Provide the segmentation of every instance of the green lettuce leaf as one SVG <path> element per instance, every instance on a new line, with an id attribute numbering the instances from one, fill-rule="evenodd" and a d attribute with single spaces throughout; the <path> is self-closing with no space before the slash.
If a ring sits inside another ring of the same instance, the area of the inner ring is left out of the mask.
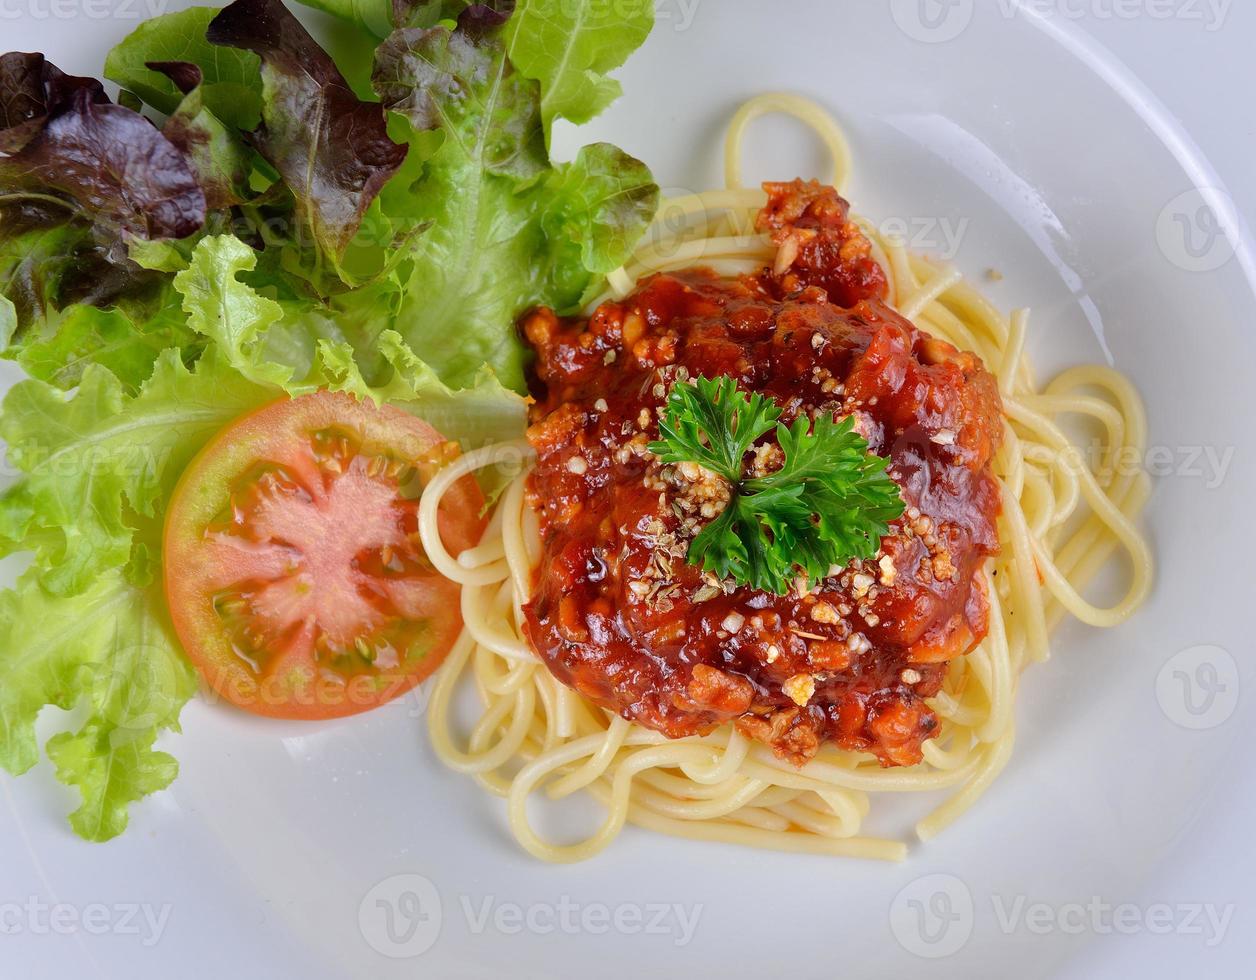
<path id="1" fill-rule="evenodd" d="M 185 93 L 165 74 L 149 66 L 154 62 L 186 62 L 198 66 L 204 77 L 204 104 L 215 117 L 234 129 L 252 131 L 261 119 L 262 88 L 259 57 L 253 52 L 219 47 L 206 41 L 206 29 L 220 10 L 212 7 L 194 7 L 189 9 L 162 15 L 142 22 L 136 30 L 109 52 L 104 69 L 104 76 L 140 97 L 145 102 L 165 114 L 173 114 L 183 101 Z"/>
<path id="2" fill-rule="evenodd" d="M 245 274 L 243 278 L 267 295 L 277 295 L 285 317 L 268 329 L 253 353 L 262 360 L 290 366 L 293 380 L 305 379 L 314 367 L 321 340 L 352 349 L 356 369 L 366 385 L 377 386 L 389 380 L 391 368 L 379 341 L 383 333 L 394 328 L 404 298 L 401 283 L 393 276 L 383 276 L 368 284 L 324 298 L 280 295 L 264 271 Z"/>
<path id="3" fill-rule="evenodd" d="M 28 336 L 25 342 L 10 349 L 8 356 L 14 357 L 30 376 L 66 390 L 78 386 L 88 365 L 95 364 L 106 367 L 121 383 L 124 390 L 133 394 L 149 377 L 160 353 L 171 348 L 182 348 L 187 359 L 196 356 L 204 345 L 188 327 L 176 296 L 167 284 L 160 284 L 157 288 L 138 295 L 120 298 L 115 305 L 105 308 L 83 304 L 70 305 L 42 334 Z"/>
<path id="4" fill-rule="evenodd" d="M 605 143 L 582 147 L 573 163 L 558 166 L 546 183 L 546 197 L 539 217 L 541 230 L 553 257 L 549 265 L 550 282 L 545 292 L 548 303 L 566 311 L 590 298 L 589 291 L 599 291 L 604 277 L 624 264 L 658 207 L 659 191 L 647 166 L 616 147 Z"/>
<path id="5" fill-rule="evenodd" d="M 219 358 L 201 359 L 193 372 L 186 367 L 177 351 L 166 351 L 158 361 L 152 377 L 134 397 L 127 397 L 119 380 L 105 368 L 93 364 L 85 370 L 77 390 L 70 396 L 41 381 L 20 382 L 7 394 L 0 419 L 0 436 L 7 442 L 9 463 L 24 476 L 0 496 L 0 554 L 35 551 L 34 573 L 41 586 L 53 594 L 72 595 L 85 589 L 103 570 L 123 566 L 130 556 L 134 524 L 128 515 L 156 516 L 188 459 L 206 439 L 232 419 L 278 393 L 252 383 L 233 370 L 220 368 Z"/>
<path id="6" fill-rule="evenodd" d="M 448 438 L 459 442 L 465 450 L 521 437 L 526 423 L 526 401 L 503 385 L 494 373 L 483 369 L 467 386 L 454 390 L 388 325 L 393 317 L 387 304 L 395 286 L 385 283 L 343 294 L 360 300 L 352 310 L 356 317 L 308 303 L 279 303 L 264 296 L 246 280 L 257 264 L 257 253 L 232 236 L 208 236 L 197 244 L 189 267 L 175 277 L 175 285 L 183 296 L 188 323 L 211 341 L 214 354 L 241 378 L 265 390 L 296 395 L 323 388 L 348 392 L 360 398 L 394 405 L 426 419 Z M 369 346 L 377 353 L 370 376 L 361 370 L 359 349 L 369 334 Z"/>
<path id="7" fill-rule="evenodd" d="M 600 113 L 623 92 L 619 83 L 605 74 L 619 67 L 645 40 L 655 24 L 653 2 L 606 3 L 593 0 L 558 2 L 551 0 L 520 0 L 506 30 L 507 55 L 520 73 L 541 83 L 542 91 L 541 111 L 548 141 L 554 119 L 560 117 L 581 125 Z"/>
<path id="8" fill-rule="evenodd" d="M 375 84 L 387 107 L 405 115 L 417 131 L 439 129 L 446 137 L 408 201 L 409 212 L 431 227 L 415 240 L 412 272 L 398 326 L 411 345 L 453 385 L 466 384 L 487 362 L 511 388 L 523 385 L 524 350 L 513 330 L 513 318 L 537 296 L 531 266 L 542 247 L 528 203 L 516 197 L 521 184 L 541 175 L 546 167 L 535 84 L 509 71 L 500 42 L 439 28 L 426 31 L 411 29 L 396 32 L 377 52 Z"/>
<path id="9" fill-rule="evenodd" d="M 403 200 L 385 199 L 385 206 L 404 206 L 412 219 L 429 227 L 414 239 L 396 330 L 453 387 L 471 383 L 486 363 L 508 387 L 523 391 L 526 352 L 514 326 L 516 318 L 532 305 L 547 304 L 569 313 L 602 277 L 624 261 L 657 208 L 658 191 L 644 165 L 611 147 L 587 148 L 573 164 L 553 168 L 545 149 L 539 84 L 512 70 L 496 13 L 471 7 L 461 15 L 457 28 L 398 29 L 377 52 L 375 85 L 386 107 L 405 118 L 416 133 L 439 133 L 445 138 Z"/>
<path id="10" fill-rule="evenodd" d="M 5 399 L 0 432 L 9 444 L 10 461 L 25 475 L 0 498 L 0 549 L 34 551 L 34 563 L 15 590 L 0 591 L 0 766 L 16 774 L 30 768 L 37 756 L 33 725 L 43 705 L 88 706 L 88 719 L 78 731 L 57 734 L 47 746 L 60 780 L 80 789 L 83 803 L 70 822 L 88 840 L 106 840 L 125 829 L 128 804 L 167 785 L 178 769 L 173 759 L 152 747 L 160 730 L 177 728 L 178 710 L 195 691 L 195 676 L 169 630 L 154 557 L 159 554 L 161 521 L 172 489 L 191 456 L 228 421 L 276 396 L 276 390 L 248 383 L 211 350 L 190 373 L 175 350 L 166 352 L 140 393 L 128 397 L 108 370 L 92 365 L 71 398 L 41 381 L 22 382 Z"/>
<path id="11" fill-rule="evenodd" d="M 413 27 L 432 28 L 442 21 L 455 21 L 462 12 L 472 5 L 473 0 L 300 0 L 303 4 L 357 24 L 376 38 L 385 38 L 396 28 Z M 502 10 L 503 20 L 513 6 L 515 0 L 481 0 L 481 6 Z"/>
<path id="12" fill-rule="evenodd" d="M 230 236 L 210 236 L 201 240 L 194 250 L 189 267 L 175 276 L 174 287 L 183 296 L 183 307 L 190 327 L 216 342 L 232 367 L 249 381 L 281 387 L 293 378 L 293 364 L 263 359 L 264 338 L 270 326 L 284 317 L 284 308 L 277 302 L 263 296 L 237 278 L 240 273 L 252 271 L 257 263 L 256 253 L 237 238 Z"/>
<path id="13" fill-rule="evenodd" d="M 160 731 L 177 728 L 179 711 L 197 689 L 196 674 L 177 646 L 153 588 L 142 589 L 130 584 L 120 572 L 112 569 L 96 578 L 84 592 L 72 598 L 53 597 L 29 576 L 14 590 L 0 591 L 0 766 L 15 775 L 27 771 L 38 759 L 34 722 L 45 704 L 70 709 L 85 703 L 88 717 L 78 731 L 58 733 L 47 746 L 59 780 L 80 790 L 82 804 L 69 818 L 77 834 L 91 841 L 108 840 L 126 829 L 129 804 L 170 784 L 179 769 L 173 757 L 153 747 Z"/>
<path id="14" fill-rule="evenodd" d="M 397 332 L 386 329 L 379 338 L 380 353 L 389 367 L 388 379 L 378 386 L 367 385 L 357 367 L 352 347 L 325 341 L 320 344 L 318 369 L 311 386 L 349 392 L 363 400 L 368 399 L 403 409 L 425 420 L 448 438 L 459 443 L 464 452 L 522 438 L 527 425 L 527 401 L 501 384 L 492 370 L 484 369 L 468 386 L 455 390 L 448 387 L 428 364 L 416 356 Z"/>

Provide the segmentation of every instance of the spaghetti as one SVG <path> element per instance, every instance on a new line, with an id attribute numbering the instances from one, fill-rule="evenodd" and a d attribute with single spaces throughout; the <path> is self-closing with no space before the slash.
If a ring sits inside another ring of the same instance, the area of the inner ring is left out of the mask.
<path id="1" fill-rule="evenodd" d="M 1014 743 L 1013 702 L 1025 666 L 1049 657 L 1049 632 L 1066 613 L 1091 626 L 1114 627 L 1134 612 L 1149 593 L 1154 568 L 1149 546 L 1134 523 L 1151 489 L 1146 473 L 1120 465 L 1144 453 L 1147 426 L 1140 398 L 1127 378 L 1104 366 L 1075 366 L 1039 389 L 1024 351 L 1030 315 L 1023 310 L 1006 319 L 955 270 L 919 256 L 860 221 L 889 280 L 891 305 L 922 330 L 978 355 L 997 379 L 1005 410 L 1005 436 L 993 467 L 1002 487 L 1001 553 L 988 562 L 990 632 L 973 651 L 950 662 L 944 687 L 929 703 L 942 723 L 917 766 L 886 769 L 873 756 L 828 745 L 800 769 L 726 725 L 706 736 L 671 739 L 596 706 L 557 681 L 530 647 L 522 628 L 534 570 L 542 555 L 537 522 L 525 498 L 526 472 L 508 485 L 479 546 L 452 557 L 441 542 L 436 515 L 442 495 L 467 473 L 531 453 L 525 441 L 470 452 L 439 473 L 423 493 L 419 522 L 425 550 L 439 572 L 462 586 L 463 633 L 435 680 L 428 716 L 432 744 L 442 760 L 508 800 L 510 826 L 523 848 L 546 861 L 577 861 L 597 854 L 630 823 L 672 835 L 789 851 L 898 860 L 907 854 L 904 842 L 866 836 L 860 831 L 876 794 L 945 792 L 950 795 L 915 826 L 922 841 L 934 837 L 973 804 L 1006 765 Z M 726 274 L 751 272 L 775 261 L 775 246 L 752 228 L 766 195 L 741 184 L 740 144 L 747 124 L 766 112 L 787 112 L 812 128 L 833 156 L 832 184 L 840 191 L 850 171 L 850 153 L 837 123 L 813 102 L 772 93 L 746 103 L 732 120 L 726 148 L 726 189 L 671 200 L 631 262 L 608 278 L 609 297 L 622 298 L 647 274 L 701 264 Z M 535 792 L 559 800 L 584 790 L 608 809 L 603 826 L 587 839 L 571 844 L 553 844 L 535 831 L 527 808 Z M 1125 597 L 1107 608 L 1089 602 L 1081 592 L 1119 550 L 1126 554 L 1131 575 Z M 464 744 L 453 731 L 454 697 L 464 680 L 474 684 L 484 709 Z M 1077 418 L 1103 432 L 1098 459 L 1087 460 L 1064 429 Z"/>

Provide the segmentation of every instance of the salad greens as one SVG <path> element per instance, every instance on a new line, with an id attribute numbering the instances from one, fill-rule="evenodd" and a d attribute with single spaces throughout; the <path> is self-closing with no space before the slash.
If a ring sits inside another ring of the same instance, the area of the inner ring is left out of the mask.
<path id="1" fill-rule="evenodd" d="M 34 721 L 45 704 L 71 710 L 79 701 L 88 703 L 89 719 L 76 731 L 65 731 L 51 738 L 46 748 L 60 780 L 79 789 L 84 802 L 69 819 L 76 833 L 89 840 L 107 840 L 126 829 L 128 804 L 167 786 L 178 771 L 172 756 L 153 747 L 159 730 L 178 729 L 179 710 L 197 689 L 196 674 L 180 650 L 151 590 L 131 583 L 124 573 L 114 568 L 70 600 L 52 597 L 32 582 L 0 593 L 0 640 L 7 654 L 0 660 L 0 763 L 11 773 L 25 772 L 39 760 Z M 12 654 L 21 651 L 20 663 Z"/>
<path id="2" fill-rule="evenodd" d="M 386 119 L 376 104 L 359 101 L 332 60 L 278 0 L 238 0 L 211 20 L 206 37 L 215 45 L 254 51 L 261 59 L 262 122 L 251 143 L 276 170 L 292 196 L 301 227 L 311 233 L 318 251 L 338 262 L 361 223 L 364 211 L 406 158 L 406 149 L 388 137 Z"/>
<path id="3" fill-rule="evenodd" d="M 330 0 L 322 5 L 385 38 L 375 53 L 370 97 L 356 68 L 343 72 L 278 0 L 239 0 L 224 9 L 195 8 L 149 20 L 110 53 L 103 73 L 124 89 L 115 103 L 96 80 L 65 75 L 37 53 L 0 55 L 0 353 L 30 374 L 5 397 L 0 422 L 13 480 L 0 495 L 0 553 L 30 560 L 15 589 L 0 592 L 0 767 L 23 773 L 39 760 L 35 721 L 45 706 L 82 710 L 46 746 L 59 778 L 82 796 L 71 826 L 87 840 L 106 840 L 126 829 L 129 804 L 171 783 L 178 763 L 155 745 L 196 690 L 196 677 L 173 636 L 161 589 L 162 524 L 170 496 L 188 462 L 225 424 L 278 398 L 327 388 L 412 410 L 468 448 L 519 436 L 525 423 L 525 353 L 514 322 L 532 304 L 573 312 L 629 254 L 657 207 L 658 191 L 646 166 L 605 143 L 584 148 L 571 163 L 550 160 L 548 134 L 553 119 L 587 120 L 618 91 L 603 74 L 623 62 L 650 30 L 649 4 L 623 18 L 597 2 L 541 3 Z"/>
<path id="4" fill-rule="evenodd" d="M 473 7 L 462 15 L 458 31 L 399 29 L 377 51 L 374 85 L 384 104 L 414 131 L 444 137 L 408 198 L 413 217 L 429 229 L 414 240 L 415 262 L 401 290 L 400 332 L 451 383 L 462 384 L 487 362 L 508 385 L 523 386 L 523 350 L 516 337 L 493 328 L 540 301 L 563 311 L 574 311 L 585 294 L 621 263 L 657 206 L 658 192 L 646 167 L 616 148 L 601 144 L 584 148 L 573 163 L 555 166 L 549 162 L 541 122 L 540 85 L 511 70 L 495 15 Z"/>

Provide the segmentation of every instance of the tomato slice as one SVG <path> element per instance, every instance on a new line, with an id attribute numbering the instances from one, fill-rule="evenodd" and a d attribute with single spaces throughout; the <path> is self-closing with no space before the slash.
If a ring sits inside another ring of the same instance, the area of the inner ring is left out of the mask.
<path id="1" fill-rule="evenodd" d="M 430 675 L 441 663 L 462 629 L 458 586 L 441 576 L 426 558 L 416 526 L 421 488 L 458 450 L 428 424 L 398 409 L 359 402 L 347 394 L 320 392 L 267 405 L 223 430 L 189 465 L 173 495 L 165 530 L 165 589 L 175 629 L 186 651 L 213 690 L 249 712 L 279 718 L 322 719 L 358 714 L 398 697 Z M 439 515 L 442 538 L 452 554 L 477 543 L 485 527 L 484 499 L 473 478 L 467 476 L 445 496 Z"/>

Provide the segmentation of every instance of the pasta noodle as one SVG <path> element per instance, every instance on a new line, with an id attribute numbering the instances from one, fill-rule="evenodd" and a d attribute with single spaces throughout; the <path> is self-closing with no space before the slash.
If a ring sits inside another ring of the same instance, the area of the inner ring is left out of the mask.
<path id="1" fill-rule="evenodd" d="M 424 492 L 419 523 L 427 553 L 440 573 L 462 584 L 463 634 L 436 678 L 428 718 L 431 741 L 442 760 L 508 800 L 509 823 L 523 848 L 547 861 L 576 861 L 597 854 L 629 823 L 677 836 L 787 851 L 896 860 L 906 855 L 906 843 L 863 835 L 862 824 L 879 794 L 947 792 L 948 797 L 915 826 L 922 841 L 934 837 L 962 814 L 995 780 L 1014 748 L 1014 697 L 1024 667 L 1049 655 L 1049 632 L 1065 613 L 1092 626 L 1115 627 L 1145 600 L 1153 578 L 1153 555 L 1135 523 L 1151 489 L 1146 473 L 1120 464 L 1143 456 L 1148 428 L 1140 398 L 1127 378 L 1104 366 L 1073 367 L 1040 389 L 1024 354 L 1029 311 L 1003 316 L 955 270 L 917 255 L 860 221 L 889 277 L 891 304 L 923 330 L 979 355 L 998 380 L 1005 407 L 1005 439 L 994 466 L 1002 487 L 1001 553 L 988 561 L 990 632 L 973 652 L 952 662 L 943 689 L 930 702 L 942 722 L 938 735 L 924 744 L 924 762 L 906 768 L 882 768 L 874 757 L 827 745 L 800 770 L 727 725 L 707 736 L 672 740 L 590 704 L 554 679 L 524 638 L 522 609 L 540 552 L 537 523 L 525 500 L 525 472 L 505 491 L 481 546 L 456 557 L 446 553 L 435 522 L 440 496 L 459 478 L 507 455 L 527 454 L 526 442 L 470 452 L 441 472 Z M 740 143 L 746 124 L 764 112 L 788 112 L 813 129 L 830 151 L 835 169 L 828 179 L 840 190 L 849 176 L 850 154 L 838 124 L 818 106 L 799 97 L 773 94 L 754 99 L 736 112 L 727 138 L 725 189 L 667 201 L 655 228 L 625 267 L 609 278 L 610 295 L 621 298 L 649 273 L 701 263 L 723 272 L 752 271 L 774 261 L 775 249 L 753 226 L 764 192 L 742 187 Z M 529 816 L 529 800 L 539 792 L 556 799 L 586 791 L 607 808 L 603 826 L 583 841 L 558 845 L 538 835 Z M 1129 569 L 1127 592 L 1115 605 L 1100 607 L 1082 593 L 1119 551 Z M 465 680 L 475 686 L 484 710 L 464 742 L 452 725 L 454 695 Z M 1080 420 L 1102 434 L 1099 458 L 1088 461 L 1063 428 Z"/>

